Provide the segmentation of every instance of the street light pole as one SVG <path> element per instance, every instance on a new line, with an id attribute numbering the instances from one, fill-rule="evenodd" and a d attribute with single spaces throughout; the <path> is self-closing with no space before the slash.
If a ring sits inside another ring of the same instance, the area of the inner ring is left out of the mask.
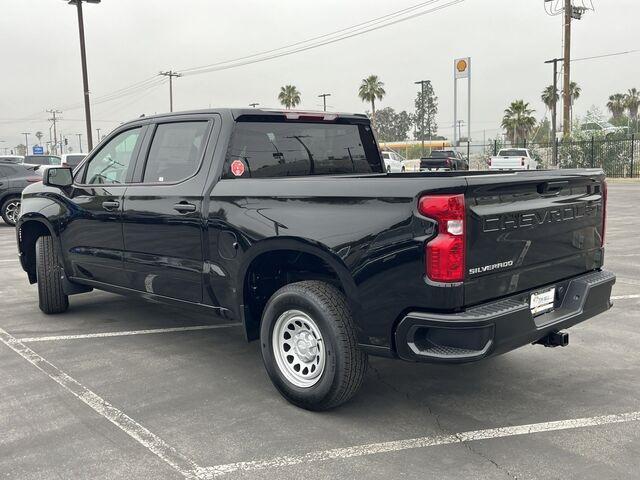
<path id="1" fill-rule="evenodd" d="M 552 139 L 553 143 L 552 147 L 553 151 L 552 153 L 553 163 L 557 165 L 557 148 L 556 141 L 557 119 L 557 105 L 558 101 L 557 94 L 557 66 L 558 62 L 562 61 L 562 58 L 555 58 L 544 62 L 547 63 L 553 63 L 553 89 L 554 101 L 552 105 Z"/>
<path id="2" fill-rule="evenodd" d="M 25 137 L 25 155 L 28 155 L 28 136 L 31 134 L 27 132 L 22 132 L 22 133 Z"/>
<path id="3" fill-rule="evenodd" d="M 82 5 L 83 2 L 98 4 L 102 0 L 69 0 L 68 3 L 72 5 L 76 5 L 77 9 L 79 32 L 80 46 L 81 60 L 82 66 L 83 86 L 84 102 L 88 148 L 89 152 L 93 147 L 90 104 L 87 67 L 85 42 L 84 25 Z"/>
<path id="4" fill-rule="evenodd" d="M 81 139 L 82 135 L 81 133 L 77 133 L 78 140 L 79 146 L 79 152 L 82 152 L 82 141 Z"/>
<path id="5" fill-rule="evenodd" d="M 332 95 L 329 93 L 325 93 L 318 95 L 319 99 L 321 96 L 323 99 L 323 111 L 325 111 L 325 113 L 327 109 L 326 98 L 327 97 Z"/>

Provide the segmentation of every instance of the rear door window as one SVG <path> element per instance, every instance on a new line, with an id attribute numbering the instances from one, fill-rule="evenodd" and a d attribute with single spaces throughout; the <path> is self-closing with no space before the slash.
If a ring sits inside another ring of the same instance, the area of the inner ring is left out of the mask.
<path id="1" fill-rule="evenodd" d="M 144 170 L 143 183 L 174 183 L 191 177 L 198 171 L 207 141 L 208 121 L 190 121 L 161 124 L 157 126 L 151 145 Z"/>
<path id="2" fill-rule="evenodd" d="M 362 124 L 335 124 L 300 122 L 237 122 L 227 154 L 222 178 L 268 178 L 292 176 L 382 173 L 382 165 L 379 151 L 370 126 Z"/>

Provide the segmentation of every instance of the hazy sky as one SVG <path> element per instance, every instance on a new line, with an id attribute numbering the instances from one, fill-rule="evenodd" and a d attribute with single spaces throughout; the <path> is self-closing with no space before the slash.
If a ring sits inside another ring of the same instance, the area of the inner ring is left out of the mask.
<path id="1" fill-rule="evenodd" d="M 453 119 L 453 58 L 472 56 L 472 138 L 478 141 L 495 135 L 505 106 L 515 98 L 530 101 L 540 119 L 545 112 L 539 92 L 552 81 L 552 68 L 543 61 L 561 55 L 562 17 L 546 15 L 542 0 L 465 0 L 459 4 L 357 37 L 274 60 L 211 73 L 183 77 L 174 81 L 175 110 L 227 106 L 244 106 L 255 101 L 266 107 L 276 107 L 279 87 L 290 82 L 302 92 L 302 109 L 319 109 L 323 105 L 317 95 L 324 92 L 333 94 L 328 100 L 332 110 L 361 112 L 369 108 L 356 95 L 361 78 L 375 73 L 384 81 L 387 94 L 379 106 L 413 110 L 417 79 L 431 79 L 440 102 L 439 133 L 450 136 Z M 249 55 L 321 35 L 421 3 L 417 0 L 104 0 L 98 5 L 84 5 L 90 88 L 94 99 L 155 76 L 161 70 L 181 70 Z M 0 150 L 25 141 L 20 132 L 49 132 L 47 108 L 63 109 L 60 127 L 76 148 L 76 133 L 85 133 L 76 10 L 63 0 L 0 0 L 0 58 L 2 65 L 0 96 Z M 588 12 L 573 27 L 573 58 L 640 49 L 640 0 L 593 0 L 596 12 Z M 640 51 L 632 54 L 572 63 L 572 77 L 583 89 L 575 108 L 579 116 L 594 104 L 604 110 L 609 94 L 640 86 Z M 102 128 L 102 135 L 119 124 L 142 114 L 168 111 L 168 86 L 151 83 L 134 94 L 97 104 L 93 108 L 94 127 Z"/>

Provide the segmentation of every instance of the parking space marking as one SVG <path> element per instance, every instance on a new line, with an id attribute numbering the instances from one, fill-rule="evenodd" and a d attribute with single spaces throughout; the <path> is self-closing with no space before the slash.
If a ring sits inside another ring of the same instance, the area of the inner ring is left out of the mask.
<path id="1" fill-rule="evenodd" d="M 191 331 L 215 329 L 237 327 L 243 325 L 240 323 L 228 323 L 230 324 L 204 325 L 185 327 L 164 328 L 114 332 L 107 332 L 91 334 L 79 334 L 54 336 L 32 337 L 28 337 L 17 339 L 23 343 L 57 341 L 83 339 L 100 338 L 128 336 L 167 333 Z"/>
<path id="2" fill-rule="evenodd" d="M 613 300 L 617 300 L 630 299 L 640 298 L 640 294 L 630 294 L 628 295 L 623 295 L 611 296 L 612 301 Z"/>
<path id="3" fill-rule="evenodd" d="M 276 457 L 271 459 L 234 463 L 202 468 L 197 471 L 198 477 L 202 479 L 212 479 L 235 472 L 244 472 L 285 467 L 302 464 L 319 462 L 335 459 L 337 460 L 420 448 L 463 443 L 474 441 L 572 429 L 628 422 L 640 421 L 640 411 L 628 413 L 599 416 L 515 426 L 478 430 L 439 436 L 414 438 L 414 439 L 385 442 L 312 452 L 298 456 L 286 456 Z"/>
<path id="4" fill-rule="evenodd" d="M 197 478 L 196 472 L 202 469 L 191 460 L 180 453 L 156 435 L 89 389 L 84 386 L 26 346 L 19 340 L 9 334 L 0 327 L 0 341 L 10 348 L 74 396 L 80 400 L 101 416 L 115 425 L 186 478 L 191 479 Z"/>

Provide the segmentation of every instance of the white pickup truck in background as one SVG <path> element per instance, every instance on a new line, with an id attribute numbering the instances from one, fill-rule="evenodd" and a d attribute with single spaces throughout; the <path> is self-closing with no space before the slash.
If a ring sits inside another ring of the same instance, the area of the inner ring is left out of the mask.
<path id="1" fill-rule="evenodd" d="M 508 148 L 499 150 L 497 155 L 489 158 L 489 170 L 536 170 L 538 166 L 538 162 L 532 157 L 528 149 L 520 148 Z"/>

